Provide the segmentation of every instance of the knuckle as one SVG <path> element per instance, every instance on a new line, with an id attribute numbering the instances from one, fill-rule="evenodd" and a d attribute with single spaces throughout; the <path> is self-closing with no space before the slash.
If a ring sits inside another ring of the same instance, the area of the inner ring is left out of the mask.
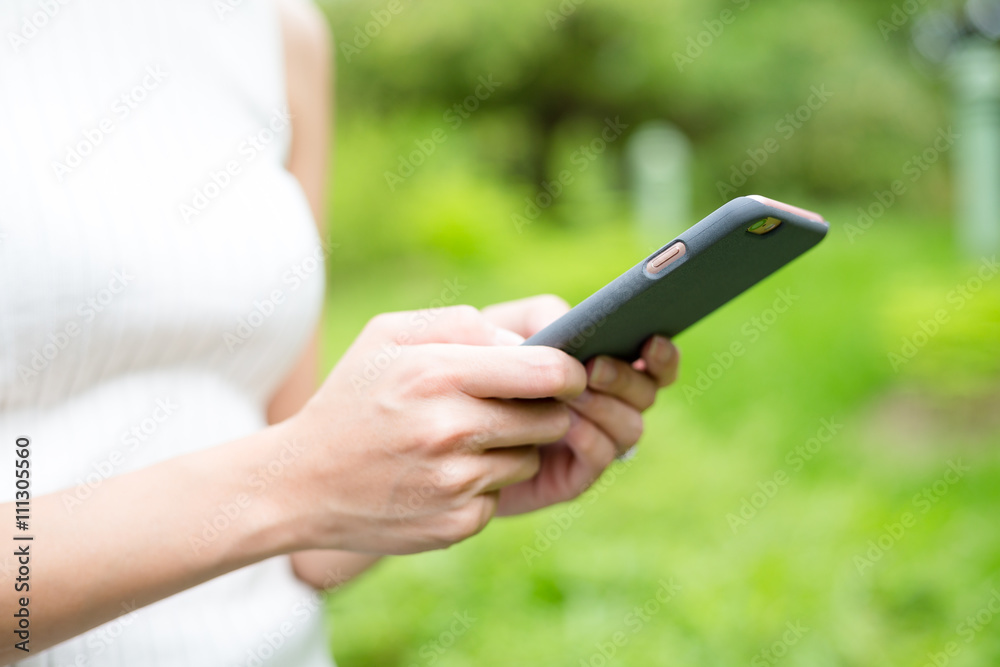
<path id="1" fill-rule="evenodd" d="M 524 479 L 530 479 L 536 476 L 541 469 L 541 453 L 537 447 L 532 447 L 528 452 L 524 458 Z"/>
<path id="2" fill-rule="evenodd" d="M 600 445 L 600 438 L 596 428 L 591 424 L 581 423 L 580 427 L 573 433 L 574 444 L 584 460 L 589 461 L 595 459 Z"/>
<path id="3" fill-rule="evenodd" d="M 421 397 L 429 395 L 440 395 L 449 381 L 447 375 L 442 371 L 443 365 L 434 362 L 434 355 L 425 348 L 421 348 L 418 353 L 409 353 L 409 349 L 401 355 L 393 381 L 393 389 L 396 394 L 407 398 Z M 430 421 L 424 418 L 424 422 Z"/>
<path id="4" fill-rule="evenodd" d="M 647 391 L 643 391 L 638 401 L 638 406 L 641 411 L 645 411 L 651 408 L 655 404 L 657 397 L 657 393 L 654 387 L 650 387 Z"/>
<path id="5" fill-rule="evenodd" d="M 373 317 L 368 321 L 363 329 L 363 334 L 374 335 L 379 336 L 386 335 L 395 329 L 398 322 L 398 314 L 394 313 L 382 313 Z"/>
<path id="6" fill-rule="evenodd" d="M 590 481 L 591 485 L 615 460 L 619 452 L 613 445 L 609 446 L 599 446 L 596 458 L 597 468 L 594 472 L 594 480 Z"/>
<path id="7" fill-rule="evenodd" d="M 476 535 L 485 528 L 492 516 L 486 503 L 486 498 L 479 497 L 450 513 L 446 518 L 443 528 L 443 539 L 450 544 L 458 543 Z"/>
<path id="8" fill-rule="evenodd" d="M 640 440 L 644 432 L 645 425 L 642 416 L 637 413 L 632 413 L 632 416 L 626 421 L 624 433 L 624 441 L 622 444 L 628 447 L 636 445 Z"/>
<path id="9" fill-rule="evenodd" d="M 572 409 L 564 404 L 556 403 L 551 406 L 551 411 L 546 421 L 549 429 L 548 436 L 548 442 L 558 441 L 567 435 L 573 424 Z"/>
<path id="10" fill-rule="evenodd" d="M 536 386 L 540 393 L 552 395 L 560 395 L 572 387 L 572 371 L 567 361 L 563 359 L 561 353 L 546 350 L 531 364 L 530 375 L 530 381 Z"/>
<path id="11" fill-rule="evenodd" d="M 454 392 L 458 378 L 458 370 L 442 349 L 428 346 L 420 348 L 419 353 L 414 355 L 412 361 L 412 378 L 421 394 L 433 396 L 440 396 Z"/>
<path id="12" fill-rule="evenodd" d="M 466 462 L 450 461 L 441 467 L 436 476 L 435 482 L 439 489 L 448 497 L 461 497 L 476 490 L 479 482 L 479 478 L 473 466 Z"/>
<path id="13" fill-rule="evenodd" d="M 457 305 L 447 308 L 446 315 L 450 325 L 459 327 L 464 330 L 467 330 L 481 327 L 484 320 L 483 316 L 477 308 L 469 305 Z"/>
<path id="14" fill-rule="evenodd" d="M 598 472 L 603 469 L 612 462 L 616 454 L 614 448 L 608 439 L 604 436 L 596 426 L 588 422 L 582 422 L 573 435 L 574 443 L 583 461 L 587 463 L 589 467 L 596 467 Z"/>
<path id="15" fill-rule="evenodd" d="M 469 443 L 475 441 L 478 431 L 468 420 L 462 419 L 452 414 L 444 414 L 433 415 L 428 418 L 426 427 L 427 431 L 425 438 L 433 451 L 449 453 L 459 451 L 469 447 Z"/>
<path id="16" fill-rule="evenodd" d="M 467 305 L 455 305 L 419 311 L 419 319 L 426 321 L 430 324 L 429 332 L 423 337 L 432 336 L 436 342 L 467 343 L 493 339 L 486 334 L 492 334 L 492 327 L 477 308 Z"/>

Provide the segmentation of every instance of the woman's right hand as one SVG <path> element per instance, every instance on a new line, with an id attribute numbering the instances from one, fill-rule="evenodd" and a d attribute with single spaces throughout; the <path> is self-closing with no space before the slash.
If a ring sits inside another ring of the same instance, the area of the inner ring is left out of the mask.
<path id="1" fill-rule="evenodd" d="M 275 427 L 283 440 L 293 440 L 300 453 L 276 486 L 275 502 L 297 526 L 295 533 L 300 549 L 326 548 L 385 554 L 402 554 L 446 547 L 481 531 L 495 513 L 498 489 L 532 478 L 539 469 L 538 445 L 560 440 L 570 428 L 570 409 L 564 402 L 581 394 L 587 383 L 585 368 L 570 356 L 549 347 L 516 347 L 519 337 L 493 325 L 476 308 L 459 306 L 445 309 L 380 315 L 368 324 L 317 393 L 297 415 Z"/>

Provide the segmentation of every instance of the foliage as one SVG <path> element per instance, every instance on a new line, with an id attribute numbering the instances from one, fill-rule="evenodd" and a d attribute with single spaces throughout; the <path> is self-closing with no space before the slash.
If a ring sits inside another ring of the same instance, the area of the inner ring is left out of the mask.
<path id="1" fill-rule="evenodd" d="M 338 196 L 341 220 L 367 230 L 406 214 L 412 201 L 438 189 L 458 171 L 485 175 L 496 187 L 514 195 L 534 194 L 569 163 L 569 151 L 596 138 L 605 119 L 616 118 L 628 126 L 624 139 L 609 147 L 604 173 L 593 173 L 600 191 L 620 192 L 627 184 L 619 157 L 629 135 L 646 120 L 666 119 L 688 134 L 694 146 L 695 200 L 702 209 L 751 191 L 815 202 L 853 200 L 865 205 L 904 174 L 908 161 L 932 143 L 939 128 L 948 126 L 946 106 L 932 84 L 913 67 L 905 30 L 883 36 L 876 22 L 892 14 L 892 2 L 865 3 L 728 0 L 695 3 L 678 0 L 588 0 L 584 2 L 418 3 L 396 0 L 397 15 L 388 10 L 390 3 L 345 1 L 327 5 L 339 46 L 340 169 L 349 173 Z M 943 160 L 920 178 L 901 208 L 944 213 L 949 203 Z M 414 174 L 390 190 L 384 179 L 438 128 L 446 139 Z M 542 219 L 542 224 L 587 224 L 585 218 L 606 214 L 606 207 L 590 214 L 568 197 L 558 200 Z M 500 83 L 484 100 L 471 99 L 474 112 L 453 111 L 476 93 L 484 78 Z M 779 150 L 762 161 L 760 151 L 770 138 Z M 816 105 L 815 90 L 824 90 L 830 99 Z M 372 208 L 372 196 L 384 201 Z"/>
<path id="2" fill-rule="evenodd" d="M 651 250 L 632 225 L 624 152 L 629 136 L 646 120 L 666 118 L 693 141 L 694 209 L 706 214 L 722 201 L 718 188 L 772 139 L 779 145 L 734 194 L 756 191 L 819 209 L 835 224 L 825 244 L 681 337 L 684 362 L 680 381 L 649 414 L 642 452 L 631 466 L 617 469 L 567 524 L 568 506 L 494 524 L 482 535 L 449 551 L 391 560 L 330 602 L 335 652 L 343 665 L 845 665 L 926 664 L 955 640 L 959 649 L 950 666 L 993 664 L 1000 659 L 995 620 L 966 642 L 961 623 L 984 607 L 1000 583 L 995 508 L 1000 499 L 998 437 L 1000 279 L 990 279 L 959 307 L 950 295 L 976 275 L 982 261 L 960 262 L 950 251 L 947 154 L 913 176 L 913 161 L 949 123 L 944 89 L 911 60 L 906 24 L 891 33 L 879 28 L 893 1 L 580 0 L 488 3 L 341 0 L 324 5 L 338 38 L 338 124 L 330 229 L 339 247 L 331 258 L 325 353 L 331 365 L 370 316 L 382 311 L 429 307 L 448 284 L 461 286 L 460 300 L 479 306 L 547 291 L 578 302 Z M 637 629 L 632 612 L 672 577 L 683 589 Z M 789 136 L 779 123 L 825 86 L 834 94 Z M 906 193 L 861 227 L 862 215 L 896 179 L 907 179 Z M 782 289 L 798 297 L 792 310 L 761 330 L 756 324 Z M 590 160 L 579 151 L 600 136 L 609 118 L 629 126 Z M 484 83 L 501 82 L 465 116 L 454 110 Z M 776 655 L 790 622 L 809 629 Z M 707 42 L 701 54 L 677 65 L 690 40 Z M 958 460 L 970 468 L 955 484 L 941 482 Z M 609 660 L 602 655 L 618 630 L 628 638 Z M 780 471 L 788 476 L 771 499 L 757 503 Z M 825 419 L 840 425 L 831 440 L 818 441 Z M 456 616 L 468 613 L 472 626 L 450 636 Z M 553 184 L 565 170 L 574 177 L 552 197 Z M 744 356 L 726 357 L 733 341 L 746 343 Z M 898 539 L 896 526 L 907 511 L 915 517 Z M 372 20 L 374 38 L 357 39 Z M 807 458 L 796 452 L 819 443 Z"/>

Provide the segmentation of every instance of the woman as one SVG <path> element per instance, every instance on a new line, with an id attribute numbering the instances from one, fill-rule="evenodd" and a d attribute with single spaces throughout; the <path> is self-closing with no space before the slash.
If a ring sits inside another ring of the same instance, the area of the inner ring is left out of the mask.
<path id="1" fill-rule="evenodd" d="M 4 470 L 29 470 L 30 509 L 17 529 L 14 476 L 1 486 L 13 538 L 2 572 L 3 662 L 30 665 L 331 665 L 313 590 L 342 584 L 380 557 L 446 547 L 479 532 L 494 515 L 527 512 L 576 497 L 640 437 L 642 412 L 676 375 L 678 354 L 666 339 L 652 339 L 635 368 L 607 358 L 584 367 L 559 351 L 515 345 L 566 310 L 558 299 L 544 297 L 478 310 L 467 307 L 380 316 L 372 320 L 316 392 L 317 327 L 323 295 L 322 244 L 313 222 L 322 220 L 331 48 L 316 11 L 292 0 L 275 7 L 270 0 L 91 0 L 80 2 L 9 0 L 0 9 L 9 48 L 0 58 L 0 425 Z M 365 369 L 388 349 L 392 361 L 375 377 Z"/>

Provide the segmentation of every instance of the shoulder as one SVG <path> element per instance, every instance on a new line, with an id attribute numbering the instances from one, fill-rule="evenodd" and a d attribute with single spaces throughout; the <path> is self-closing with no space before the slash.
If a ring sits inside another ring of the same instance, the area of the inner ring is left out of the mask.
<path id="1" fill-rule="evenodd" d="M 323 76 L 329 74 L 332 63 L 333 39 L 326 17 L 311 0 L 273 0 L 277 6 L 284 46 L 286 63 L 285 68 L 291 85 L 292 75 L 310 74 L 314 76 Z"/>

